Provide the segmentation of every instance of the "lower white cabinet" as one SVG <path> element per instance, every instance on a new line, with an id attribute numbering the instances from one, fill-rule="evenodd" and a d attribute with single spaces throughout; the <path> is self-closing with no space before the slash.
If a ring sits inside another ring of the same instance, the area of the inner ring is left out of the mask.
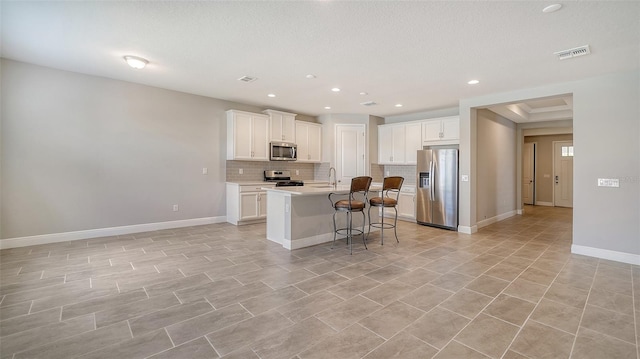
<path id="1" fill-rule="evenodd" d="M 227 222 L 237 225 L 262 222 L 266 221 L 267 209 L 267 193 L 261 188 L 266 187 L 273 187 L 273 184 L 268 184 L 242 185 L 235 183 L 227 183 Z"/>
<path id="2" fill-rule="evenodd" d="M 416 216 L 416 205 L 415 201 L 416 195 L 414 189 L 413 193 L 401 191 L 399 195 L 398 208 L 398 217 L 402 219 L 415 220 Z"/>

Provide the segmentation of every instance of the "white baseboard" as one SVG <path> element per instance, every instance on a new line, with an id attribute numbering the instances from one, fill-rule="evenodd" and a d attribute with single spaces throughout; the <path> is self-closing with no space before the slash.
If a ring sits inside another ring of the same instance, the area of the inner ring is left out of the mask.
<path id="1" fill-rule="evenodd" d="M 540 206 L 547 206 L 552 207 L 555 205 L 551 202 L 545 202 L 541 201 L 537 201 L 536 200 L 535 205 Z"/>
<path id="2" fill-rule="evenodd" d="M 477 222 L 477 227 L 480 228 L 484 227 L 489 225 L 500 221 L 511 217 L 516 215 L 516 212 L 517 211 L 513 210 L 508 212 L 500 214 L 496 216 Z"/>
<path id="3" fill-rule="evenodd" d="M 166 229 L 177 228 L 226 222 L 226 216 L 220 216 L 218 217 L 210 217 L 182 220 L 142 224 L 114 227 L 68 232 L 19 237 L 4 239 L 0 240 L 0 249 L 4 249 L 21 247 L 62 242 L 102 237 L 128 234 Z"/>
<path id="4" fill-rule="evenodd" d="M 615 261 L 625 263 L 636 265 L 640 265 L 640 255 L 597 248 L 577 245 L 572 245 L 571 250 L 572 254 L 578 254 L 593 257 Z"/>
<path id="5" fill-rule="evenodd" d="M 472 234 L 477 232 L 478 231 L 478 227 L 477 225 L 471 226 L 465 226 L 459 225 L 458 228 L 458 232 L 466 234 Z"/>
<path id="6" fill-rule="evenodd" d="M 522 209 L 518 209 L 517 211 L 516 209 L 516 214 L 518 215 L 522 215 L 524 213 Z"/>

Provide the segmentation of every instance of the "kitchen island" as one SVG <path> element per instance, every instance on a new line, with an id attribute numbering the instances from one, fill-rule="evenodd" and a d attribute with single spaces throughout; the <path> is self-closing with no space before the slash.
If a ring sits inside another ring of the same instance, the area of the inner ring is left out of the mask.
<path id="1" fill-rule="evenodd" d="M 335 187 L 327 185 L 307 185 L 296 187 L 285 187 L 263 188 L 267 193 L 267 239 L 280 244 L 285 248 L 292 250 L 333 241 L 333 217 L 334 211 L 328 198 L 329 193 L 341 194 L 340 199 L 347 198 L 349 191 L 349 186 L 339 186 Z M 346 214 L 340 212 L 336 217 L 338 228 L 345 228 Z M 362 228 L 362 216 L 354 212 L 353 219 L 354 228 Z M 377 187 L 372 185 L 369 197 L 379 194 L 376 191 Z M 378 221 L 378 211 L 373 210 L 371 214 L 374 221 Z M 354 238 L 356 244 L 361 236 Z M 338 238 L 345 237 L 338 234 Z"/>

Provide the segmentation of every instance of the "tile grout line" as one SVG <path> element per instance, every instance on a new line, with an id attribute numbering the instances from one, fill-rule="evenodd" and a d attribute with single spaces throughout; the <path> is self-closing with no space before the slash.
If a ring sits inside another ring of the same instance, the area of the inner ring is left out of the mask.
<path id="1" fill-rule="evenodd" d="M 573 355 L 573 351 L 574 351 L 578 336 L 585 313 L 586 313 L 587 307 L 593 286 L 595 282 L 597 274 L 598 274 L 598 270 L 600 267 L 600 262 L 599 260 L 596 266 L 596 270 L 593 277 L 585 303 L 578 325 L 574 339 L 571 349 L 569 357 L 570 359 Z"/>

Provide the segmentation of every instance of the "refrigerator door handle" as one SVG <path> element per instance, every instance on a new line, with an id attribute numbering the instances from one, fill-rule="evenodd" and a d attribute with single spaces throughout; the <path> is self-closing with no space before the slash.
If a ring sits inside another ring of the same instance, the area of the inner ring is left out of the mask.
<path id="1" fill-rule="evenodd" d="M 430 174 L 429 178 L 430 182 L 430 200 L 433 201 L 434 201 L 435 194 L 434 185 L 434 170 L 435 168 L 433 160 L 430 163 Z"/>

